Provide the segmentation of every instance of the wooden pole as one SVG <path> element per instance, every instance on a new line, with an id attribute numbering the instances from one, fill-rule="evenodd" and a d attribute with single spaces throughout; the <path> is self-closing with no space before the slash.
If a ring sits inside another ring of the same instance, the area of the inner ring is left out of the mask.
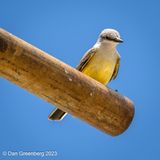
<path id="1" fill-rule="evenodd" d="M 85 121 L 95 127 L 111 135 L 115 136 L 120 134 L 126 130 L 130 124 L 134 115 L 134 107 L 132 102 L 128 98 L 117 93 L 108 88 L 91 78 L 85 75 L 80 72 L 57 59 L 53 57 L 39 49 L 16 37 L 2 29 L 0 29 L 0 76 L 1 76 L 21 87 L 45 100 L 59 108 Z"/>

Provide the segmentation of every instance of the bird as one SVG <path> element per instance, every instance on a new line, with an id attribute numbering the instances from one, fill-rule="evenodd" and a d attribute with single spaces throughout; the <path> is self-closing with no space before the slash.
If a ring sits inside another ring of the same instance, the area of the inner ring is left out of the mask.
<path id="1" fill-rule="evenodd" d="M 118 44 L 123 42 L 118 31 L 117 30 L 108 28 L 109 29 L 104 29 L 100 34 L 96 42 L 93 46 L 93 47 L 88 50 L 84 55 L 80 61 L 79 65 L 77 65 L 76 69 L 88 76 L 98 81 L 104 85 L 107 85 L 110 81 L 115 79 L 117 77 L 120 65 L 120 55 L 117 50 L 116 48 Z M 66 116 L 64 115 L 68 114 L 60 109 L 56 108 L 55 110 L 51 112 L 51 113 L 48 117 L 49 120 L 61 120 Z"/>

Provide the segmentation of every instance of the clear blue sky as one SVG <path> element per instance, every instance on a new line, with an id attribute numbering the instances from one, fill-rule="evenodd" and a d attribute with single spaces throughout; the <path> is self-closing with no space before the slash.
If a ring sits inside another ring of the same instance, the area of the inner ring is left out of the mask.
<path id="1" fill-rule="evenodd" d="M 28 0 L 18 1 L 0 0 L 0 26 L 19 37 L 45 51 L 68 64 L 74 67 L 78 64 L 81 57 L 95 42 L 101 30 L 105 28 L 115 28 L 120 32 L 125 42 L 117 47 L 121 55 L 121 65 L 118 77 L 115 81 L 111 82 L 109 86 L 114 89 L 118 89 L 119 92 L 129 97 L 134 101 L 136 109 L 135 117 L 131 126 L 125 133 L 117 137 L 112 137 L 69 115 L 62 122 L 56 123 L 47 120 L 48 114 L 52 111 L 53 106 L 11 83 L 0 77 L 0 157 L 4 159 L 9 159 L 1 155 L 2 151 L 40 151 L 57 150 L 58 156 L 54 159 L 61 160 L 80 160 L 84 159 L 101 160 L 132 160 L 139 159 L 152 160 L 160 160 L 160 101 L 160 84 L 159 64 L 160 58 L 159 48 L 160 36 L 160 23 L 159 18 L 160 12 L 159 8 L 160 4 L 158 0 L 140 0 L 130 1 L 126 0 L 116 1 L 100 0 L 90 1 L 84 0 L 78 1 L 46 0 Z M 40 157 L 35 157 L 12 157 L 12 159 L 40 159 Z M 42 159 L 50 159 L 46 157 Z"/>

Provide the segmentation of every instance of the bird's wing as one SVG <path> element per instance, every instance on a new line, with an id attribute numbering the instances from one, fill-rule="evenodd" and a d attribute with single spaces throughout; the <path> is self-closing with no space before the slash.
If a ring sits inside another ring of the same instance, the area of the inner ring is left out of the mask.
<path id="1" fill-rule="evenodd" d="M 120 57 L 118 53 L 118 56 L 115 68 L 111 78 L 110 81 L 115 79 L 117 77 L 120 65 Z"/>
<path id="2" fill-rule="evenodd" d="M 77 65 L 76 69 L 80 71 L 84 70 L 83 69 L 88 63 L 94 55 L 96 51 L 96 48 L 90 48 L 92 49 L 88 50 L 82 58 L 79 64 L 80 65 Z"/>

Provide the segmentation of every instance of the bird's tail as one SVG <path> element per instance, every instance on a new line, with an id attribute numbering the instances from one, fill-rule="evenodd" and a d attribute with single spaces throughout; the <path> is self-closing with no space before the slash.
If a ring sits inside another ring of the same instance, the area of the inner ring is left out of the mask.
<path id="1" fill-rule="evenodd" d="M 58 109 L 56 109 L 53 111 L 51 113 L 48 117 L 49 120 L 58 120 L 58 121 L 63 119 L 67 113 L 57 108 Z"/>

